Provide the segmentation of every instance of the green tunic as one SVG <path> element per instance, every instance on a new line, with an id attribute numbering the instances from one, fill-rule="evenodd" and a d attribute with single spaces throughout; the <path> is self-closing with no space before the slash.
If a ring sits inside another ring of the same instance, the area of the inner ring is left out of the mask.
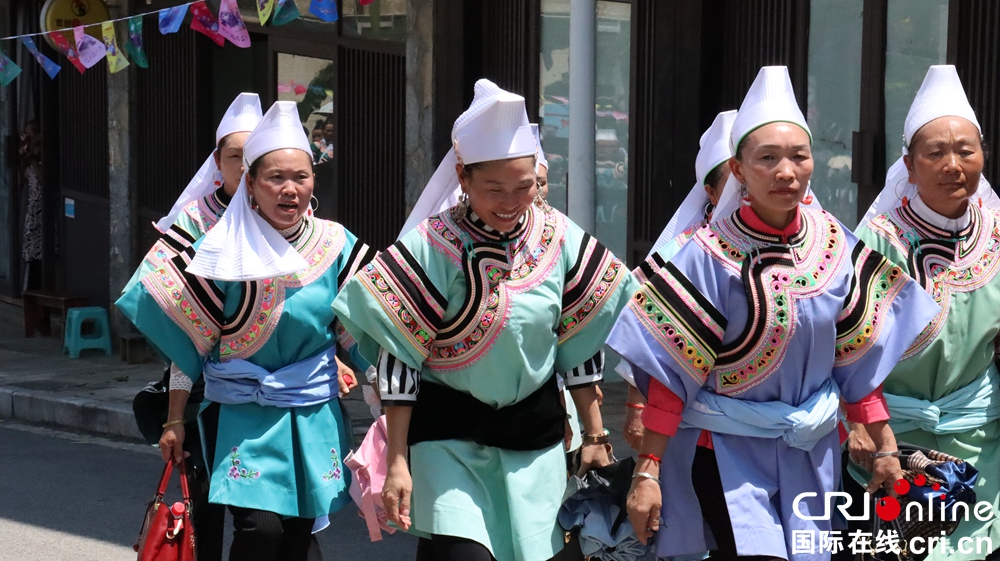
<path id="1" fill-rule="evenodd" d="M 342 284 L 375 254 L 339 224 L 308 217 L 288 240 L 309 263 L 309 268 L 288 276 L 251 282 L 214 282 L 184 272 L 196 252 L 197 243 L 176 253 L 178 230 L 173 228 L 149 253 L 140 270 L 140 280 L 115 303 L 152 344 L 194 380 L 200 377 L 206 359 L 220 362 L 242 358 L 271 372 L 314 356 L 338 343 L 349 348 L 354 346 L 329 306 Z M 341 462 L 351 446 L 350 434 L 337 400 L 307 407 L 273 407 L 251 403 L 219 406 L 216 446 L 206 454 L 211 472 L 210 498 L 212 502 L 270 511 L 287 516 L 311 518 L 332 513 L 351 500 L 347 492 L 349 477 Z M 358 366 L 368 367 L 356 354 Z"/>
<path id="2" fill-rule="evenodd" d="M 339 294 L 333 307 L 369 362 L 375 361 L 380 348 L 420 374 L 418 379 L 448 385 L 498 409 L 518 402 L 539 389 L 556 371 L 564 373 L 569 388 L 599 379 L 576 368 L 599 353 L 617 315 L 637 287 L 626 267 L 597 241 L 556 210 L 532 207 L 511 234 L 499 235 L 473 216 L 463 217 L 455 208 L 425 221 L 364 268 Z M 566 485 L 566 469 L 562 443 L 536 451 L 513 451 L 457 440 L 422 441 L 410 449 L 413 490 L 411 515 L 416 532 L 465 537 L 485 545 L 498 561 L 543 561 L 562 549 L 563 539 L 555 520 Z M 415 379 L 380 379 L 383 400 L 418 400 Z"/>
<path id="3" fill-rule="evenodd" d="M 932 401 L 938 400 L 976 381 L 994 361 L 996 340 L 1000 327 L 1000 214 L 971 204 L 971 222 L 965 230 L 955 233 L 940 230 L 919 217 L 909 206 L 897 208 L 860 227 L 857 233 L 868 245 L 904 267 L 943 308 L 907 351 L 884 383 L 884 392 Z M 943 557 L 937 548 L 927 559 L 981 559 L 983 555 L 960 553 L 957 541 L 964 537 L 989 537 L 996 548 L 1000 547 L 1000 522 L 996 514 L 1000 505 L 1000 422 L 992 421 L 976 429 L 961 433 L 938 435 L 919 430 L 896 434 L 897 440 L 938 450 L 971 462 L 980 472 L 976 488 L 977 500 L 992 503 L 992 520 L 982 523 L 973 515 L 947 540 L 952 553 Z"/>

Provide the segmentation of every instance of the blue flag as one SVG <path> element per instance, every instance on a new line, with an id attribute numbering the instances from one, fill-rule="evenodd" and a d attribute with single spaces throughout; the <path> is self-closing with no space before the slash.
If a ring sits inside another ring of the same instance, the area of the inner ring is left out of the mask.
<path id="1" fill-rule="evenodd" d="M 188 7 L 187 4 L 159 11 L 159 27 L 161 34 L 167 34 L 177 32 L 182 24 L 187 12 Z"/>

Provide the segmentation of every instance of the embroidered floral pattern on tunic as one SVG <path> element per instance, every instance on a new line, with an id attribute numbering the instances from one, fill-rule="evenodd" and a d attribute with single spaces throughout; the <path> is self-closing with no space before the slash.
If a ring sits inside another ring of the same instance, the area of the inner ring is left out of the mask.
<path id="1" fill-rule="evenodd" d="M 871 347 L 872 342 L 878 340 L 885 316 L 889 312 L 893 300 L 904 286 L 908 277 L 901 268 L 891 263 L 887 258 L 865 246 L 863 242 L 858 241 L 851 256 L 854 266 L 854 281 L 843 310 L 838 318 L 835 363 L 837 367 L 849 365 L 862 357 Z"/>
<path id="2" fill-rule="evenodd" d="M 258 479 L 262 473 L 258 470 L 254 470 L 245 466 L 240 458 L 238 447 L 231 447 L 230 460 L 231 466 L 227 474 L 229 478 L 236 480 L 251 480 Z"/>
<path id="3" fill-rule="evenodd" d="M 220 338 L 222 320 L 223 292 L 214 281 L 188 274 L 186 269 L 193 257 L 192 239 L 190 234 L 174 226 L 157 241 L 145 257 L 145 262 L 152 270 L 140 281 L 160 308 L 192 341 L 200 355 L 207 356 Z"/>
<path id="4" fill-rule="evenodd" d="M 245 359 L 253 355 L 266 343 L 277 327 L 286 299 L 285 293 L 287 289 L 306 286 L 323 276 L 338 259 L 346 242 L 344 227 L 337 223 L 308 217 L 301 227 L 289 241 L 309 265 L 306 269 L 283 277 L 246 282 L 238 309 L 231 320 L 223 326 L 220 348 L 220 360 Z"/>
<path id="5" fill-rule="evenodd" d="M 668 261 L 655 275 L 651 277 L 633 297 L 629 305 L 637 318 L 682 369 L 700 385 L 704 384 L 715 365 L 728 322 L 724 316 L 699 292 L 676 266 Z"/>
<path id="6" fill-rule="evenodd" d="M 330 459 L 332 467 L 327 473 L 322 475 L 323 481 L 341 480 L 342 476 L 342 471 L 338 453 L 335 448 L 330 448 Z"/>
<path id="7" fill-rule="evenodd" d="M 846 250 L 846 237 L 839 222 L 826 212 L 800 209 L 802 225 L 799 231 L 784 244 L 779 237 L 758 233 L 743 222 L 738 213 L 698 231 L 692 239 L 717 261 L 730 270 L 741 275 L 747 292 L 748 318 L 743 332 L 732 342 L 723 346 L 715 366 L 716 392 L 726 395 L 739 394 L 761 383 L 780 367 L 797 322 L 797 300 L 810 298 L 825 292 L 848 257 Z"/>
<path id="8" fill-rule="evenodd" d="M 1000 222 L 994 212 L 980 209 L 977 205 L 970 205 L 971 217 L 969 225 L 961 232 L 949 232 L 935 227 L 922 219 L 908 206 L 899 207 L 872 220 L 869 224 L 870 229 L 906 255 L 909 272 L 925 289 L 941 307 L 940 311 L 904 354 L 902 360 L 915 356 L 925 349 L 938 337 L 946 322 L 952 296 L 956 293 L 972 292 L 991 282 L 1000 270 Z"/>
<path id="9" fill-rule="evenodd" d="M 431 347 L 427 365 L 437 371 L 449 372 L 467 368 L 486 355 L 506 326 L 509 315 L 512 295 L 533 290 L 549 276 L 561 257 L 561 244 L 566 228 L 565 218 L 555 210 L 530 207 L 522 223 L 507 235 L 500 235 L 481 224 L 466 218 L 459 221 L 453 213 L 446 213 L 439 219 L 446 227 L 439 231 L 440 241 L 435 247 L 446 245 L 447 240 L 458 239 L 463 251 L 464 266 L 463 270 L 467 291 L 459 313 L 441 328 Z"/>
<path id="10" fill-rule="evenodd" d="M 588 234 L 584 238 L 577 261 L 567 275 L 564 287 L 563 307 L 557 330 L 559 345 L 566 341 L 589 321 L 601 307 L 607 295 L 613 294 L 618 285 L 627 274 L 623 263 L 615 257 L 599 242 Z"/>

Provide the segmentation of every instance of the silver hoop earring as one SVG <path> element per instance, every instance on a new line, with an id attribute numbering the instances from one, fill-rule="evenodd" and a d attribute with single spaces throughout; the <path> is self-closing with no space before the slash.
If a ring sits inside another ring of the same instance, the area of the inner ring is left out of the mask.
<path id="1" fill-rule="evenodd" d="M 313 214 L 317 212 L 319 207 L 319 203 L 318 198 L 313 195 L 310 199 L 310 208 Z M 312 203 L 315 202 L 315 204 Z"/>
<path id="2" fill-rule="evenodd" d="M 463 191 L 458 204 L 460 217 L 463 218 L 467 218 L 468 216 L 470 206 L 469 203 L 469 197 L 467 192 Z"/>

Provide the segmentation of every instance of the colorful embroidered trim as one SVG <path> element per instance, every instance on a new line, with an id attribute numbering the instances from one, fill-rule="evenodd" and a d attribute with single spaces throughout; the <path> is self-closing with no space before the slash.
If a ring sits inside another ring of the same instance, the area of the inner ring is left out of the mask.
<path id="1" fill-rule="evenodd" d="M 563 307 L 557 331 L 559 345 L 563 343 L 585 326 L 602 308 L 607 296 L 613 294 L 618 285 L 627 275 L 625 266 L 616 258 L 599 242 L 588 234 L 585 234 L 577 260 L 567 275 L 563 296 Z"/>
<path id="2" fill-rule="evenodd" d="M 748 318 L 745 327 L 735 340 L 722 348 L 715 366 L 716 392 L 725 395 L 738 395 L 763 382 L 780 367 L 797 323 L 797 300 L 810 298 L 823 293 L 836 278 L 847 258 L 845 233 L 837 220 L 824 211 L 801 209 L 802 227 L 785 245 L 780 238 L 756 232 L 742 221 L 738 213 L 698 231 L 693 238 L 715 260 L 728 269 L 741 275 L 747 292 Z"/>
<path id="3" fill-rule="evenodd" d="M 906 256 L 909 273 L 941 307 L 940 311 L 906 351 L 901 360 L 911 358 L 925 349 L 938 337 L 946 322 L 953 294 L 970 292 L 979 289 L 992 281 L 1000 270 L 1000 221 L 992 211 L 983 211 L 976 205 L 970 205 L 971 217 L 969 226 L 958 234 L 938 229 L 926 222 L 907 206 L 897 208 L 869 222 L 872 231 L 890 243 Z"/>
<path id="4" fill-rule="evenodd" d="M 646 283 L 634 296 L 629 304 L 638 319 L 682 369 L 700 385 L 705 383 L 716 362 L 728 321 L 709 300 L 702 295 L 673 263 L 668 262 L 660 272 Z"/>
<path id="5" fill-rule="evenodd" d="M 243 283 L 244 287 L 237 311 L 223 327 L 220 348 L 220 360 L 245 359 L 256 353 L 269 339 L 278 325 L 286 300 L 286 290 L 307 286 L 323 276 L 340 257 L 347 239 L 343 226 L 337 223 L 308 217 L 294 238 L 288 240 L 310 265 L 305 269 L 287 276 Z"/>
<path id="6" fill-rule="evenodd" d="M 852 253 L 852 260 L 854 264 L 854 282 L 837 323 L 835 366 L 846 366 L 860 359 L 872 347 L 871 343 L 878 340 L 885 316 L 891 308 L 892 302 L 903 287 L 908 277 L 901 269 L 890 262 L 887 258 L 865 246 L 863 242 L 859 240 Z"/>

